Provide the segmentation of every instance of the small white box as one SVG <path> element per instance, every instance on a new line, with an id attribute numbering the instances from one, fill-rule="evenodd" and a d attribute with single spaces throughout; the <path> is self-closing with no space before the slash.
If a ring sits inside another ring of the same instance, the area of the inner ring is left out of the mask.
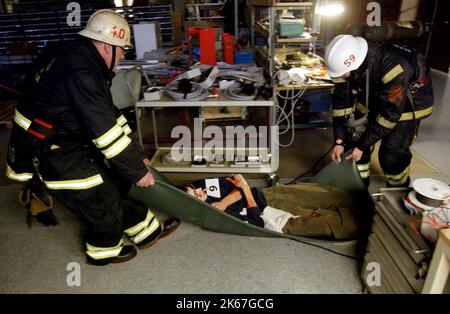
<path id="1" fill-rule="evenodd" d="M 234 84 L 236 82 L 233 80 L 220 80 L 219 83 L 219 88 L 222 90 L 224 90 L 228 88 Z"/>
<path id="2" fill-rule="evenodd" d="M 148 88 L 144 93 L 144 100 L 147 101 L 156 101 L 161 99 L 162 94 L 160 89 L 156 88 Z"/>

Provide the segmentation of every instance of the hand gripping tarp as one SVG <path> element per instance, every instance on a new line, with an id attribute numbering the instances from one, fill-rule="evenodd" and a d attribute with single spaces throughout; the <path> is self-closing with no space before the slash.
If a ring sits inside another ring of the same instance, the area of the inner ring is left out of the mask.
<path id="1" fill-rule="evenodd" d="M 185 221 L 198 225 L 208 230 L 223 233 L 247 236 L 274 237 L 279 237 L 288 238 L 304 242 L 345 242 L 343 241 L 316 239 L 275 232 L 249 224 L 217 209 L 209 204 L 193 197 L 171 184 L 169 180 L 155 169 L 151 168 L 156 181 L 154 185 L 148 188 L 139 188 L 134 186 L 130 189 L 129 196 L 146 204 L 148 207 L 178 218 Z M 356 193 L 366 190 L 364 184 L 360 177 L 353 160 L 345 160 L 339 164 L 333 161 L 326 166 L 315 176 L 309 181 L 312 182 L 339 188 Z"/>

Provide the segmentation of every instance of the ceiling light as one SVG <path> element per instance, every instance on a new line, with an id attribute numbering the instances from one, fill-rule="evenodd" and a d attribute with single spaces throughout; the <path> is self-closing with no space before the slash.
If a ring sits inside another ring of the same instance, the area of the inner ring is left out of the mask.
<path id="1" fill-rule="evenodd" d="M 325 5 L 316 7 L 315 13 L 320 15 L 327 16 L 335 16 L 341 14 L 343 11 L 344 13 L 344 8 L 342 4 L 331 4 L 329 5 Z"/>

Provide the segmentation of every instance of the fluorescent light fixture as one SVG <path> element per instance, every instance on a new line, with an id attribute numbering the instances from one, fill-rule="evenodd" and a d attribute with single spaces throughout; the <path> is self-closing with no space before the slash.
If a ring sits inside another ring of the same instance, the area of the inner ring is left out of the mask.
<path id="1" fill-rule="evenodd" d="M 344 8 L 342 4 L 331 4 L 329 5 L 324 5 L 316 7 L 315 13 L 324 16 L 335 16 L 341 14 L 343 11 L 344 13 Z"/>

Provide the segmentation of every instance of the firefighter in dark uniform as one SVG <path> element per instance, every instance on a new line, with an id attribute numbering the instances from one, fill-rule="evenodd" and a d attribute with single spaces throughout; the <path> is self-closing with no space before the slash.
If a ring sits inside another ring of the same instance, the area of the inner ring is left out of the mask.
<path id="1" fill-rule="evenodd" d="M 410 148 L 417 134 L 420 121 L 432 114 L 433 94 L 430 71 L 422 54 L 416 50 L 398 44 L 388 43 L 381 45 L 374 45 L 362 38 L 349 35 L 339 35 L 332 40 L 326 50 L 325 57 L 328 73 L 336 81 L 332 104 L 335 145 L 331 153 L 332 159 L 340 162 L 345 150 L 351 149 L 351 153 L 346 158 L 356 160 L 358 169 L 364 181 L 368 184 L 370 172 L 370 157 L 373 146 L 381 140 L 378 157 L 387 185 L 393 187 L 408 186 L 412 154 Z"/>
<path id="2" fill-rule="evenodd" d="M 152 212 L 141 203 L 125 197 L 128 186 L 135 183 L 139 188 L 154 185 L 154 178 L 146 166 L 150 163 L 135 140 L 130 137 L 131 130 L 125 118 L 113 104 L 110 88 L 115 68 L 124 55 L 124 50 L 130 47 L 130 29 L 128 23 L 121 15 L 110 10 L 99 10 L 91 16 L 79 39 L 65 44 L 62 48 L 47 55 L 26 95 L 18 104 L 14 118 L 14 124 L 8 150 L 7 177 L 24 182 L 30 180 L 35 169 L 32 160 L 37 156 L 39 173 L 46 186 L 61 203 L 78 214 L 85 225 L 85 240 L 87 259 L 91 264 L 102 265 L 127 261 L 138 253 L 134 245 L 124 245 L 123 232 L 140 249 L 148 247 L 161 237 L 173 231 L 179 225 L 172 220 L 162 225 Z"/>

